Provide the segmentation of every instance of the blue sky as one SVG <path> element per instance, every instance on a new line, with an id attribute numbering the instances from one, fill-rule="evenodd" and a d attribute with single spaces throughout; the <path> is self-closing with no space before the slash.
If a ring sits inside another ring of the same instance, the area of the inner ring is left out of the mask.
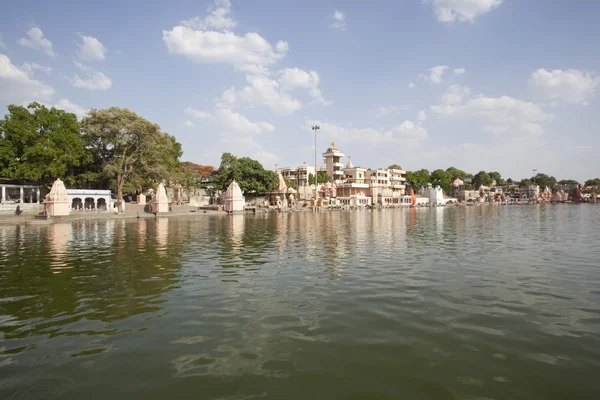
<path id="1" fill-rule="evenodd" d="M 83 115 L 88 108 L 126 107 L 159 125 L 183 144 L 185 160 L 218 166 L 222 151 L 258 159 L 268 168 L 314 163 L 314 136 L 309 126 L 319 123 L 318 149 L 321 153 L 332 141 L 359 166 L 375 168 L 397 163 L 410 170 L 456 167 L 475 173 L 480 170 L 499 170 L 505 178 L 518 179 L 531 176 L 533 168 L 561 179 L 586 179 L 600 175 L 598 148 L 600 61 L 598 50 L 600 1 L 447 0 L 362 1 L 216 1 L 127 1 L 77 2 L 19 1 L 4 6 L 0 18 L 0 109 L 4 114 L 6 106 L 35 100 Z"/>

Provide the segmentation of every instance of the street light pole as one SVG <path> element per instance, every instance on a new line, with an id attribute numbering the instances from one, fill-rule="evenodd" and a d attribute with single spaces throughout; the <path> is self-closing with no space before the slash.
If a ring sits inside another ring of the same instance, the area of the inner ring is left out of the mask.
<path id="1" fill-rule="evenodd" d="M 314 176 L 315 182 L 315 207 L 317 206 L 318 196 L 318 190 L 317 185 L 318 181 L 317 162 L 317 132 L 320 128 L 320 126 L 319 125 L 315 125 L 310 129 L 314 130 L 315 134 L 315 172 Z"/>

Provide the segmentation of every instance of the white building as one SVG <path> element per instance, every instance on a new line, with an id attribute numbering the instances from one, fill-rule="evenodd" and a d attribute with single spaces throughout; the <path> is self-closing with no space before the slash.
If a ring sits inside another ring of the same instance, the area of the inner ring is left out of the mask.
<path id="1" fill-rule="evenodd" d="M 336 185 L 343 183 L 344 171 L 344 166 L 341 160 L 346 155 L 334 147 L 334 143 L 331 143 L 332 147 L 328 148 L 322 155 L 325 160 L 327 176 L 328 174 L 330 181 Z"/>
<path id="2" fill-rule="evenodd" d="M 69 202 L 69 207 L 71 211 L 104 211 L 111 212 L 115 211 L 116 205 L 116 199 L 113 199 L 110 190 L 78 189 L 66 189 Z"/>

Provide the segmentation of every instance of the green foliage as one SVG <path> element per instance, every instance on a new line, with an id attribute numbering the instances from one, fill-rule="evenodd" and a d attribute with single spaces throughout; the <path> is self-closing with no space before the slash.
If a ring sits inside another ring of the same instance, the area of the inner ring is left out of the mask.
<path id="1" fill-rule="evenodd" d="M 469 179 L 473 177 L 472 174 L 470 174 L 462 170 L 458 169 L 454 167 L 450 167 L 445 171 L 450 174 L 451 178 L 452 181 L 458 178 L 464 181 L 465 179 Z"/>
<path id="2" fill-rule="evenodd" d="M 83 138 L 87 143 L 88 148 L 94 156 L 93 164 L 97 166 L 99 171 L 107 179 L 116 186 L 120 205 L 122 201 L 123 191 L 134 191 L 141 187 L 155 187 L 160 181 L 175 181 L 179 173 L 179 158 L 182 153 L 181 146 L 174 137 L 161 131 L 159 126 L 146 120 L 130 110 L 112 107 L 104 110 L 93 109 L 89 111 L 89 116 L 82 121 Z"/>
<path id="3" fill-rule="evenodd" d="M 298 190 L 297 180 L 291 180 L 287 178 L 284 178 L 284 181 L 287 187 L 290 187 L 296 190 Z"/>
<path id="4" fill-rule="evenodd" d="M 552 187 L 557 184 L 557 180 L 553 177 L 543 174 L 540 173 L 531 178 L 531 181 L 543 188 L 547 186 Z"/>
<path id="5" fill-rule="evenodd" d="M 495 172 L 489 172 L 488 174 L 492 180 L 496 181 L 496 184 L 500 185 L 504 183 L 503 178 L 502 180 L 501 175 L 499 172 L 493 171 Z"/>
<path id="6" fill-rule="evenodd" d="M 252 193 L 263 194 L 275 189 L 278 187 L 278 178 L 276 172 L 265 170 L 261 163 L 255 160 L 245 157 L 238 158 L 230 153 L 223 153 L 219 169 L 215 175 L 214 181 L 218 188 L 222 190 L 226 190 L 230 183 L 234 180 L 238 183 L 243 193 Z"/>
<path id="7" fill-rule="evenodd" d="M 180 169 L 179 183 L 184 187 L 189 189 L 190 188 L 205 186 L 213 180 L 216 170 L 213 166 L 196 164 L 188 161 L 186 162 L 182 162 L 179 167 Z"/>
<path id="8" fill-rule="evenodd" d="M 488 173 L 484 171 L 480 171 L 473 177 L 472 182 L 472 186 L 477 189 L 481 186 L 488 186 L 492 184 L 492 179 Z"/>
<path id="9" fill-rule="evenodd" d="M 329 182 L 329 178 L 328 174 L 324 171 L 318 171 L 317 176 L 317 181 L 319 184 L 323 184 Z M 314 174 L 310 173 L 309 174 L 308 179 L 309 185 L 314 185 L 315 177 L 314 179 Z"/>
<path id="10" fill-rule="evenodd" d="M 439 185 L 445 193 L 449 194 L 452 190 L 451 184 L 452 180 L 452 177 L 450 173 L 441 169 L 437 169 L 431 173 L 430 180 L 431 184 L 435 187 L 435 186 Z"/>
<path id="11" fill-rule="evenodd" d="M 422 170 L 412 172 L 408 171 L 406 174 L 406 178 L 407 180 L 413 188 L 417 189 L 421 187 L 425 187 L 430 181 L 430 177 L 428 169 L 420 169 Z"/>
<path id="12" fill-rule="evenodd" d="M 80 125 L 75 115 L 53 107 L 49 109 L 45 106 L 34 102 L 25 107 L 13 105 L 8 106 L 8 113 L 4 120 L 0 120 L 0 176 L 10 179 L 31 181 L 47 185 L 57 178 L 64 179 L 73 175 L 74 169 L 82 163 L 85 157 L 85 152 L 83 144 L 80 138 Z"/>
<path id="13" fill-rule="evenodd" d="M 567 180 L 560 180 L 558 183 L 561 185 L 579 185 L 579 182 L 575 180 L 569 179 Z"/>
<path id="14" fill-rule="evenodd" d="M 506 181 L 507 184 L 513 184 L 513 182 L 512 178 L 508 178 Z"/>
<path id="15" fill-rule="evenodd" d="M 526 178 L 526 179 L 521 180 L 519 183 L 519 187 L 527 187 L 533 184 L 533 182 L 529 179 Z"/>
<path id="16" fill-rule="evenodd" d="M 586 181 L 585 182 L 585 186 L 600 186 L 600 178 L 596 178 L 594 179 L 590 179 Z"/>
<path id="17" fill-rule="evenodd" d="M 395 169 L 402 170 L 402 167 L 401 166 L 397 164 L 392 164 L 394 165 L 391 165 L 387 168 L 390 169 Z"/>

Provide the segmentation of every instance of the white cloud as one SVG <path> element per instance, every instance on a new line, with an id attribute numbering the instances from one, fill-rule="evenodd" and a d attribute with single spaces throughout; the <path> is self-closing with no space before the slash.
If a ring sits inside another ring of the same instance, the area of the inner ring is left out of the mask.
<path id="1" fill-rule="evenodd" d="M 436 66 L 429 69 L 427 74 L 421 74 L 421 75 L 425 80 L 431 84 L 440 84 L 442 81 L 445 71 L 449 69 L 449 67 L 444 65 L 439 65 L 441 66 Z"/>
<path id="2" fill-rule="evenodd" d="M 252 158 L 258 161 L 262 164 L 265 169 L 269 169 L 276 164 L 279 163 L 279 157 L 275 154 L 265 150 L 261 150 L 254 153 L 251 157 Z"/>
<path id="3" fill-rule="evenodd" d="M 228 16 L 231 11 L 231 4 L 229 0 L 214 0 L 217 7 L 213 10 L 209 9 L 207 10 L 211 13 L 204 18 L 197 16 L 185 21 L 182 21 L 182 25 L 193 29 L 206 30 L 213 28 L 219 30 L 231 30 L 236 27 L 237 23 L 236 21 Z"/>
<path id="4" fill-rule="evenodd" d="M 540 136 L 545 132 L 539 123 L 552 119 L 553 115 L 545 113 L 540 105 L 504 96 L 497 98 L 493 98 L 482 96 L 468 100 L 465 104 L 451 105 L 437 105 L 431 106 L 431 110 L 436 113 L 444 116 L 469 120 L 475 120 L 480 124 L 483 131 L 497 135 L 520 135 L 518 134 Z"/>
<path id="5" fill-rule="evenodd" d="M 0 49 L 5 49 L 7 48 L 5 44 L 2 40 L 0 40 Z M 0 38 L 1 39 L 1 36 Z"/>
<path id="6" fill-rule="evenodd" d="M 24 63 L 21 67 L 22 70 L 26 72 L 28 76 L 33 77 L 35 72 L 35 70 L 41 71 L 49 75 L 50 75 L 52 71 L 52 67 L 43 66 L 36 63 Z"/>
<path id="7" fill-rule="evenodd" d="M 90 110 L 78 105 L 71 102 L 67 99 L 62 98 L 58 102 L 54 107 L 61 109 L 67 112 L 75 114 L 79 119 L 80 119 Z"/>
<path id="8" fill-rule="evenodd" d="M 163 31 L 163 38 L 169 53 L 184 56 L 195 62 L 206 63 L 221 63 L 230 64 L 240 68 L 251 66 L 267 66 L 275 63 L 284 57 L 288 47 L 287 43 L 281 41 L 276 44 L 275 49 L 263 38 L 257 33 L 248 33 L 243 36 L 239 36 L 232 32 L 227 31 L 221 32 L 196 30 L 183 26 L 177 26 L 168 31 Z"/>
<path id="9" fill-rule="evenodd" d="M 446 90 L 442 95 L 442 103 L 445 105 L 457 105 L 463 102 L 464 99 L 469 96 L 471 92 L 469 88 L 465 86 L 463 86 L 456 84 L 452 84 L 454 85 L 449 86 Z"/>
<path id="10" fill-rule="evenodd" d="M 54 89 L 40 81 L 34 79 L 25 71 L 20 69 L 12 63 L 9 57 L 0 53 L 0 101 L 15 103 L 20 103 L 26 100 L 46 100 L 50 98 L 54 95 Z"/>
<path id="11" fill-rule="evenodd" d="M 503 0 L 424 0 L 424 4 L 431 4 L 438 21 L 450 23 L 457 21 L 465 22 L 463 21 L 473 22 L 479 16 L 487 13 L 500 6 Z"/>
<path id="12" fill-rule="evenodd" d="M 594 95 L 600 82 L 600 78 L 576 69 L 561 70 L 557 69 L 551 71 L 544 69 L 539 69 L 533 72 L 528 82 L 528 90 L 536 100 L 551 102 L 554 106 L 560 103 L 582 104 L 586 105 L 589 98 Z"/>
<path id="13" fill-rule="evenodd" d="M 453 70 L 453 74 L 459 76 L 457 75 L 462 75 L 466 72 L 465 68 L 457 68 Z"/>
<path id="14" fill-rule="evenodd" d="M 307 72 L 298 68 L 287 68 L 279 71 L 279 82 L 281 86 L 281 90 L 284 92 L 291 91 L 297 88 L 302 88 L 307 89 L 310 96 L 317 102 L 323 105 L 327 105 L 331 103 L 325 100 L 322 95 L 319 85 L 319 74 L 315 71 Z"/>
<path id="15" fill-rule="evenodd" d="M 112 85 L 112 80 L 103 73 L 95 71 L 94 69 L 88 66 L 82 64 L 76 61 L 74 61 L 75 66 L 82 71 L 85 72 L 87 79 L 83 79 L 77 74 L 70 81 L 71 84 L 77 88 L 93 90 L 105 90 L 109 89 Z"/>
<path id="16" fill-rule="evenodd" d="M 416 84 L 411 81 L 408 85 L 408 88 L 411 89 L 416 88 Z"/>
<path id="17" fill-rule="evenodd" d="M 389 105 L 385 106 L 380 106 L 376 111 L 375 116 L 378 118 L 391 114 L 396 114 L 407 109 L 408 107 L 406 106 Z"/>
<path id="18" fill-rule="evenodd" d="M 417 118 L 418 122 L 425 122 L 427 119 L 427 115 L 425 111 L 424 110 L 420 110 L 417 115 Z"/>
<path id="19" fill-rule="evenodd" d="M 332 22 L 329 26 L 334 29 L 336 29 L 341 31 L 345 31 L 346 29 L 346 21 L 345 14 L 339 10 L 335 10 L 333 14 L 332 13 L 330 17 L 332 20 Z"/>
<path id="20" fill-rule="evenodd" d="M 43 33 L 41 29 L 34 26 L 27 33 L 28 38 L 22 38 L 18 40 L 18 44 L 24 46 L 29 47 L 35 50 L 39 50 L 43 51 L 45 55 L 51 56 L 55 56 L 52 46 L 52 42 L 45 38 Z"/>
<path id="21" fill-rule="evenodd" d="M 212 116 L 211 115 L 211 114 L 201 111 L 193 109 L 189 107 L 188 107 L 184 110 L 184 114 L 192 116 L 199 119 L 206 119 Z"/>
<path id="22" fill-rule="evenodd" d="M 319 133 L 331 140 L 359 145 L 383 146 L 393 144 L 401 145 L 404 147 L 415 146 L 421 143 L 428 135 L 427 131 L 421 124 L 406 120 L 391 129 L 361 128 L 345 127 L 334 124 L 316 120 L 306 121 L 304 129 L 308 130 L 315 124 L 321 127 Z"/>
<path id="23" fill-rule="evenodd" d="M 81 43 L 78 43 L 78 49 L 77 54 L 79 59 L 83 61 L 98 61 L 105 60 L 105 54 L 107 51 L 106 47 L 97 39 L 90 36 L 86 36 L 79 34 L 82 40 Z"/>
<path id="24" fill-rule="evenodd" d="M 185 120 L 182 124 L 186 127 L 190 127 L 190 128 L 195 126 L 195 125 L 192 121 L 188 120 Z"/>

